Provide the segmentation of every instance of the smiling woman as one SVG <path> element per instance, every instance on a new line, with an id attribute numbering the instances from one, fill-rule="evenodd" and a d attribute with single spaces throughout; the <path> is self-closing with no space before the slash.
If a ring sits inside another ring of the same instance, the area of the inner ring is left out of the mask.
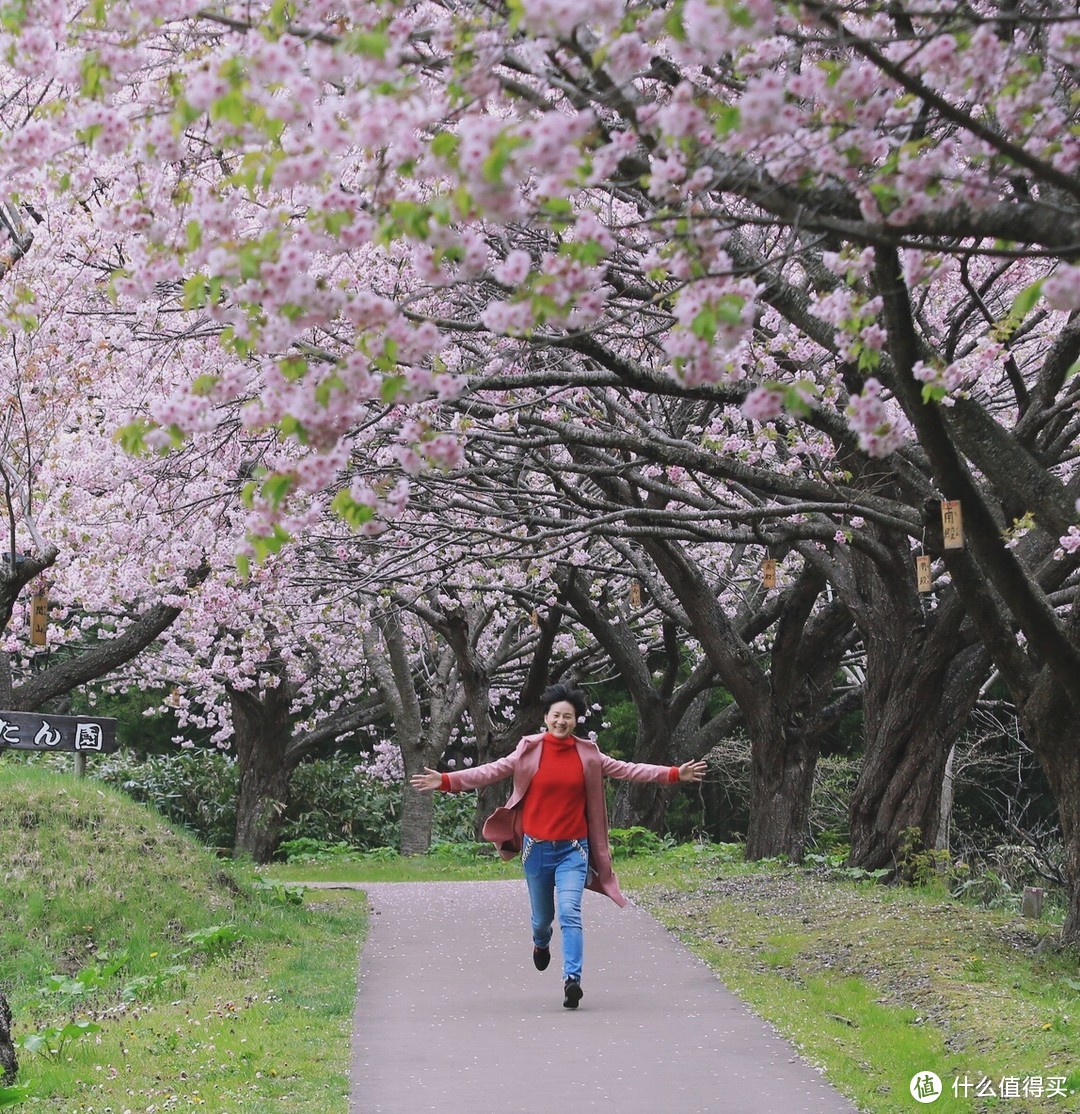
<path id="1" fill-rule="evenodd" d="M 562 684 L 549 687 L 540 699 L 546 731 L 523 737 L 511 755 L 469 770 L 444 774 L 430 768 L 410 779 L 413 788 L 423 792 L 438 790 L 453 792 L 477 788 L 513 776 L 513 791 L 504 809 L 515 819 L 514 828 L 523 832 L 520 851 L 531 903 L 532 961 L 537 970 L 544 971 L 550 963 L 550 944 L 557 906 L 563 953 L 563 1006 L 575 1010 L 582 997 L 583 936 L 581 914 L 582 893 L 586 886 L 605 894 L 621 906 L 626 904 L 612 869 L 603 777 L 643 782 L 669 783 L 701 781 L 706 763 L 693 760 L 678 767 L 622 762 L 603 754 L 593 740 L 577 737 L 573 731 L 588 709 L 584 692 Z M 497 833 L 486 825 L 485 833 L 505 855 L 503 842 L 508 824 Z"/>

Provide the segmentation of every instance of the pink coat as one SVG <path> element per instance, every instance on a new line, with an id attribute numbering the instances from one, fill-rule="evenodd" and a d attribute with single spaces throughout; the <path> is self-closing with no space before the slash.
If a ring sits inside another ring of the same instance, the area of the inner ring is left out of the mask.
<path id="1" fill-rule="evenodd" d="M 590 867 L 587 887 L 604 894 L 621 906 L 628 904 L 619 887 L 613 868 L 608 833 L 608 821 L 603 779 L 607 777 L 642 782 L 667 783 L 677 780 L 677 767 L 619 761 L 601 752 L 594 741 L 574 737 L 584 772 Z M 542 733 L 523 737 L 511 754 L 487 764 L 447 774 L 450 791 L 457 792 L 479 788 L 513 776 L 513 791 L 505 807 L 513 810 L 521 803 L 539 766 L 543 737 Z"/>

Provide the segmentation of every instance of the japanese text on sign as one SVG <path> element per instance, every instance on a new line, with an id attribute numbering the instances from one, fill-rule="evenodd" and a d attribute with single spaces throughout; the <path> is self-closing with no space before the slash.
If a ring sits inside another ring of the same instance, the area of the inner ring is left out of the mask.
<path id="1" fill-rule="evenodd" d="M 116 720 L 107 718 L 78 717 L 7 711 L 0 711 L 0 749 L 90 752 L 104 753 L 116 750 Z"/>

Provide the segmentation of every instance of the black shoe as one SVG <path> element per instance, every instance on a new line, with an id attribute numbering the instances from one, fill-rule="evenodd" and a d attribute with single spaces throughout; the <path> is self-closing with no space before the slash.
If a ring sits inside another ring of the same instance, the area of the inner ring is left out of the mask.
<path id="1" fill-rule="evenodd" d="M 533 961 L 534 965 L 538 971 L 542 971 L 546 970 L 550 962 L 551 957 L 549 947 L 542 948 L 534 946 L 533 951 Z"/>
<path id="2" fill-rule="evenodd" d="M 564 988 L 564 1007 L 568 1009 L 576 1009 L 583 995 L 579 979 L 569 978 L 565 981 Z"/>

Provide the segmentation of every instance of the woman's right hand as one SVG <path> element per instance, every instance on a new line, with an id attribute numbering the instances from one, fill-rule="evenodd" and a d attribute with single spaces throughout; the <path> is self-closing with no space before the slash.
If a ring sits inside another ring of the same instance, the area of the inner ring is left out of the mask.
<path id="1" fill-rule="evenodd" d="M 429 792 L 440 789 L 442 782 L 442 774 L 435 770 L 429 768 L 425 768 L 423 773 L 414 775 L 410 780 L 410 783 L 413 788 L 421 792 Z"/>

